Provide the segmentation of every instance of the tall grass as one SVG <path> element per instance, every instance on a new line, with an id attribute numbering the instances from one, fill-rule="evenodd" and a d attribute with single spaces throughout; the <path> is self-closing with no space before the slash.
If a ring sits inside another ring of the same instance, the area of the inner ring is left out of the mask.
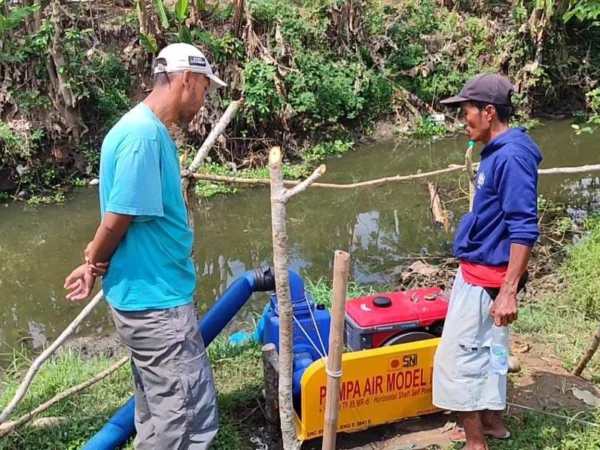
<path id="1" fill-rule="evenodd" d="M 567 282 L 567 290 L 565 298 L 571 305 L 591 318 L 600 320 L 600 220 L 594 219 L 589 226 L 589 236 L 568 248 L 568 258 L 562 270 Z"/>
<path id="2" fill-rule="evenodd" d="M 519 310 L 519 318 L 514 327 L 515 331 L 529 336 L 542 345 L 548 345 L 551 349 L 562 361 L 565 368 L 571 370 L 587 348 L 600 318 L 600 245 L 600 220 L 592 219 L 585 225 L 589 232 L 587 237 L 568 247 L 566 260 L 560 270 L 560 274 L 565 278 L 565 289 L 562 293 L 544 295 L 534 303 L 522 305 Z M 600 354 L 589 362 L 587 373 L 594 381 L 600 381 Z"/>
<path id="3" fill-rule="evenodd" d="M 332 296 L 333 292 L 331 282 L 327 281 L 324 279 L 320 279 L 315 282 L 308 280 L 306 289 L 311 293 L 316 304 L 320 305 L 324 305 L 327 309 L 331 309 L 332 303 Z M 348 285 L 347 298 L 348 300 L 395 290 L 392 287 L 376 285 L 375 286 L 361 285 L 351 281 Z"/>

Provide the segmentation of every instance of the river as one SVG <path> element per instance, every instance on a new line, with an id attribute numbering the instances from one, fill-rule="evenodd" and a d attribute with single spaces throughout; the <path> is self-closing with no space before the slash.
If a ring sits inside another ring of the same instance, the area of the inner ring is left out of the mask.
<path id="1" fill-rule="evenodd" d="M 430 222 L 428 185 L 424 182 L 390 184 L 386 186 L 347 191 L 312 188 L 292 200 L 288 208 L 288 229 L 290 236 L 291 266 L 307 279 L 331 278 L 333 252 L 337 249 L 348 251 L 352 257 L 352 280 L 361 283 L 384 283 L 392 281 L 391 270 L 405 263 L 406 254 L 443 252 L 451 249 L 452 231 L 468 205 L 464 199 L 447 203 L 452 229 L 449 234 Z M 85 188 L 69 193 L 65 204 L 46 206 L 33 206 L 22 203 L 0 204 L 0 352 L 6 356 L 26 340 L 36 349 L 57 336 L 82 308 L 82 304 L 69 303 L 62 288 L 65 276 L 81 262 L 83 249 L 92 237 L 99 222 L 97 188 Z M 195 234 L 199 308 L 204 311 L 238 275 L 249 269 L 271 264 L 270 204 L 268 188 L 244 189 L 234 196 L 205 200 L 197 212 Z M 458 137 L 435 141 L 382 141 L 359 148 L 343 156 L 327 161 L 327 172 L 322 181 L 343 183 L 432 170 L 462 163 L 467 139 Z M 537 128 L 531 133 L 542 149 L 544 160 L 541 167 L 559 167 L 598 163 L 598 135 L 576 136 L 567 122 L 550 122 Z M 541 176 L 539 193 L 548 198 L 587 208 L 595 206 L 600 198 L 598 175 L 581 174 L 568 176 Z M 88 319 L 77 335 L 104 334 L 112 331 L 112 322 L 104 303 Z M 240 314 L 232 329 L 249 322 L 255 312 L 261 311 L 266 298 L 264 294 L 256 296 Z M 459 177 L 455 173 L 439 180 L 443 195 L 456 195 Z M 467 189 L 466 179 L 462 176 L 462 188 Z"/>

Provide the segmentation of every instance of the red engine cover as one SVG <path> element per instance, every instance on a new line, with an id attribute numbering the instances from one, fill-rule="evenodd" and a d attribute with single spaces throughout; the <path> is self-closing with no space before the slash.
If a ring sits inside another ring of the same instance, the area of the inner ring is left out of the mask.
<path id="1" fill-rule="evenodd" d="M 370 348 L 378 347 L 390 337 L 400 332 L 423 328 L 445 319 L 448 307 L 448 300 L 439 287 L 416 289 L 408 291 L 380 294 L 351 300 L 346 303 L 346 321 L 352 324 L 352 328 L 362 335 L 371 334 Z"/>

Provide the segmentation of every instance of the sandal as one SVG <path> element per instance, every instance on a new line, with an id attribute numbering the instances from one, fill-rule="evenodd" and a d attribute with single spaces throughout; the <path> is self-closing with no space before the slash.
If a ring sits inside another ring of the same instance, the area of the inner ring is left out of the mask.
<path id="1" fill-rule="evenodd" d="M 466 442 L 466 437 L 464 437 L 464 428 L 463 427 L 459 427 L 454 434 L 462 434 L 463 436 L 462 438 L 455 438 L 449 437 L 449 440 L 454 443 L 462 443 Z M 484 436 L 489 439 L 502 440 L 506 440 L 510 439 L 511 435 L 510 431 L 507 430 L 505 435 L 502 437 L 498 437 L 487 434 Z"/>

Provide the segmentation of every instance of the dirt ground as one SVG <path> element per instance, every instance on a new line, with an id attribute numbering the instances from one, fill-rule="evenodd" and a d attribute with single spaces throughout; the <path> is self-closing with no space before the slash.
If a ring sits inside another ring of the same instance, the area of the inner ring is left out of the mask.
<path id="1" fill-rule="evenodd" d="M 528 408 L 547 411 L 568 409 L 575 413 L 592 408 L 574 396 L 573 388 L 589 392 L 600 397 L 600 391 L 593 383 L 572 375 L 562 367 L 561 362 L 542 344 L 533 344 L 525 338 L 517 335 L 511 339 L 511 353 L 518 358 L 521 366 L 521 372 L 509 375 L 508 399 L 508 414 L 518 417 Z M 351 434 L 339 434 L 336 447 L 341 450 L 411 450 L 426 449 L 435 445 L 442 449 L 449 446 L 448 436 L 457 420 L 452 413 L 440 413 L 382 426 Z M 240 417 L 247 416 L 244 428 L 251 432 L 246 437 L 256 450 L 276 449 L 278 438 L 271 437 L 262 416 L 256 409 L 247 417 L 248 411 L 240 411 Z M 113 335 L 101 338 L 72 340 L 69 347 L 86 355 L 120 356 L 125 351 L 120 347 L 117 338 Z M 321 439 L 303 443 L 303 450 L 321 450 Z"/>
<path id="2" fill-rule="evenodd" d="M 512 354 L 520 358 L 521 372 L 509 375 L 508 414 L 519 417 L 526 410 L 522 407 L 548 411 L 563 409 L 579 412 L 592 408 L 573 395 L 572 389 L 586 390 L 597 396 L 600 392 L 593 383 L 572 375 L 562 367 L 561 363 L 542 345 L 532 345 L 528 340 L 516 335 L 511 342 Z M 411 450 L 426 449 L 434 445 L 443 449 L 450 445 L 448 437 L 456 421 L 455 415 L 448 413 L 441 413 L 370 429 L 363 432 L 338 435 L 337 448 L 341 450 Z M 304 443 L 303 449 L 315 450 L 321 448 L 321 440 Z"/>

